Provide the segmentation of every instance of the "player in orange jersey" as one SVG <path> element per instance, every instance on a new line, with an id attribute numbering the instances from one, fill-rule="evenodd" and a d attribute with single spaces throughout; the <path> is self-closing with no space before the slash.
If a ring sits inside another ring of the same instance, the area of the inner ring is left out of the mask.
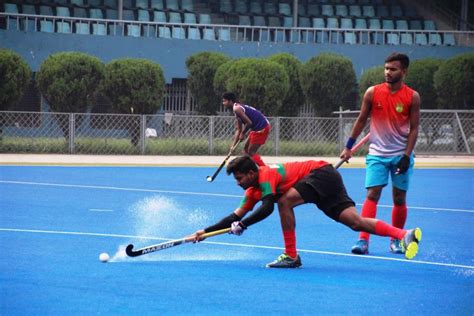
<path id="1" fill-rule="evenodd" d="M 409 64 L 409 58 L 405 54 L 393 53 L 385 59 L 385 82 L 368 88 L 364 95 L 360 113 L 353 127 L 350 138 L 341 154 L 341 158 L 347 161 L 351 158 L 351 149 L 355 141 L 364 128 L 370 115 L 370 140 L 369 153 L 366 158 L 366 178 L 365 185 L 367 189 L 366 199 L 363 205 L 361 215 L 364 217 L 375 218 L 378 203 L 383 189 L 388 183 L 389 174 L 392 181 L 393 208 L 392 213 L 392 225 L 399 228 L 403 228 L 405 224 L 407 215 L 406 196 L 414 164 L 414 156 L 413 152 L 418 135 L 420 111 L 420 97 L 418 93 L 404 84 L 404 78 L 407 72 Z M 357 242 L 352 248 L 352 252 L 356 254 L 367 254 L 370 234 L 362 231 Z M 400 239 L 391 239 L 390 250 L 394 253 L 403 253 L 404 249 L 400 246 Z"/>
<path id="2" fill-rule="evenodd" d="M 285 246 L 285 252 L 274 261 L 266 265 L 270 268 L 296 268 L 302 265 L 300 257 L 297 252 L 296 246 L 295 221 L 293 207 L 307 203 L 313 203 L 329 217 L 347 226 L 356 231 L 363 231 L 382 236 L 388 236 L 402 240 L 402 247 L 407 250 L 405 256 L 409 259 L 414 257 L 418 251 L 418 243 L 421 239 L 421 230 L 417 228 L 409 231 L 394 227 L 376 219 L 361 217 L 356 210 L 354 202 L 348 195 L 340 175 L 334 167 L 325 161 L 318 161 L 292 162 L 258 167 L 254 161 L 247 155 L 235 158 L 227 165 L 227 174 L 233 174 L 237 182 L 245 191 L 244 197 L 239 207 L 229 215 L 217 223 L 194 233 L 194 240 L 199 241 L 204 238 L 200 237 L 205 233 L 231 227 L 230 234 L 241 235 L 246 228 L 268 217 L 274 211 L 274 203 L 278 202 L 280 216 Z M 263 202 L 250 216 L 244 217 L 259 201 Z"/>

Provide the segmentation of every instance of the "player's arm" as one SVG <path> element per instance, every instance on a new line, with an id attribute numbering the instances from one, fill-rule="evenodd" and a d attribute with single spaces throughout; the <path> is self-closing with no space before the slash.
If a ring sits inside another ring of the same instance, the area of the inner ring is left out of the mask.
<path id="1" fill-rule="evenodd" d="M 416 91 L 413 96 L 412 103 L 410 110 L 410 130 L 408 135 L 407 144 L 404 154 L 398 163 L 397 166 L 396 174 L 404 174 L 408 169 L 410 165 L 410 156 L 414 149 L 417 140 L 419 129 L 420 111 L 421 103 L 421 99 L 418 93 Z"/>
<path id="2" fill-rule="evenodd" d="M 269 194 L 262 198 L 262 203 L 251 215 L 244 219 L 236 221 L 232 223 L 230 233 L 237 235 L 241 235 L 245 229 L 249 226 L 259 222 L 271 215 L 274 210 L 274 204 L 276 200 L 275 196 L 273 194 Z"/>
<path id="3" fill-rule="evenodd" d="M 348 140 L 345 147 L 340 156 L 341 159 L 349 160 L 352 156 L 351 150 L 353 145 L 354 145 L 357 138 L 362 132 L 366 125 L 371 110 L 372 104 L 373 95 L 374 87 L 368 88 L 365 93 L 362 101 L 360 113 L 352 129 L 350 138 Z"/>
<path id="4" fill-rule="evenodd" d="M 232 144 L 231 144 L 230 148 L 233 148 L 239 141 L 240 136 L 242 132 L 242 122 L 238 119 L 240 118 L 236 117 L 235 122 L 236 131 L 235 131 Z"/>

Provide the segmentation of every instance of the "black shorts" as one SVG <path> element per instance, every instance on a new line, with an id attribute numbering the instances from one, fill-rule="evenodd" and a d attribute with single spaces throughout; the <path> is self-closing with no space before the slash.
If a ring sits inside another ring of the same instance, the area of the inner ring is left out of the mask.
<path id="1" fill-rule="evenodd" d="M 354 201 L 348 196 L 340 174 L 332 165 L 327 165 L 321 168 L 312 170 L 309 174 L 298 182 L 293 186 L 299 193 L 306 203 L 313 203 L 327 215 L 336 221 L 339 221 L 339 217 L 343 210 L 347 208 L 355 205 Z"/>

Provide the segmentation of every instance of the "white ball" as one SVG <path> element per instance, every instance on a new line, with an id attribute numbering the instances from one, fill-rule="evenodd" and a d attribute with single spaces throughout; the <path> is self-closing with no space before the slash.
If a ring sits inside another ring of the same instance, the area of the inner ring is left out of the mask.
<path id="1" fill-rule="evenodd" d="M 210 176 L 209 176 L 205 179 L 209 182 L 213 181 L 212 180 L 212 177 Z"/>
<path id="2" fill-rule="evenodd" d="M 99 260 L 102 262 L 108 262 L 108 261 L 110 258 L 109 254 L 107 253 L 101 253 L 99 257 Z"/>

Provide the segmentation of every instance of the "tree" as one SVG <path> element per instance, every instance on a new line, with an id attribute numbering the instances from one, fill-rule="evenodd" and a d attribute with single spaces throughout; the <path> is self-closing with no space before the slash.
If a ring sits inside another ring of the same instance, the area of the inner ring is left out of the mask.
<path id="1" fill-rule="evenodd" d="M 434 87 L 434 75 L 444 61 L 440 59 L 428 58 L 417 60 L 411 62 L 408 71 L 405 81 L 407 85 L 415 90 L 420 94 L 422 103 L 422 108 L 436 108 L 437 100 L 436 91 Z"/>
<path id="2" fill-rule="evenodd" d="M 268 59 L 277 63 L 283 66 L 289 78 L 290 88 L 287 93 L 283 100 L 283 105 L 280 109 L 277 115 L 282 116 L 296 116 L 300 108 L 305 102 L 305 98 L 300 84 L 299 75 L 302 64 L 297 58 L 287 53 L 281 53 L 270 56 Z"/>
<path id="3" fill-rule="evenodd" d="M 444 109 L 472 109 L 474 102 L 474 91 L 472 87 L 474 87 L 474 53 L 467 53 L 456 56 L 445 61 L 434 75 L 434 86 L 437 92 L 438 100 L 438 107 Z"/>
<path id="4" fill-rule="evenodd" d="M 147 114 L 154 114 L 162 106 L 165 85 L 165 81 L 162 69 L 160 65 L 148 60 L 142 59 L 117 59 L 105 65 L 105 76 L 100 89 L 101 93 L 109 100 L 112 106 L 112 112 L 116 113 Z M 140 138 L 140 118 L 136 116 L 132 116 L 128 125 L 132 143 L 137 146 Z"/>
<path id="5" fill-rule="evenodd" d="M 338 110 L 352 93 L 356 84 L 356 77 L 351 60 L 343 56 L 331 53 L 324 53 L 312 58 L 302 66 L 300 74 L 300 84 L 308 102 L 313 105 L 318 115 L 325 116 L 329 116 L 333 111 Z"/>
<path id="6" fill-rule="evenodd" d="M 8 49 L 0 49 L 0 110 L 2 111 L 14 109 L 17 104 L 21 99 L 30 81 L 32 73 L 30 68 L 20 55 Z"/>
<path id="7" fill-rule="evenodd" d="M 376 66 L 366 70 L 362 75 L 359 81 L 359 96 L 361 101 L 363 97 L 363 96 L 368 88 L 377 84 L 379 84 L 385 82 L 384 73 L 384 66 Z"/>
<path id="8" fill-rule="evenodd" d="M 196 98 L 197 104 L 197 110 L 200 114 L 209 115 L 215 115 L 221 102 L 220 95 L 216 94 L 212 85 L 216 71 L 223 64 L 229 61 L 231 59 L 224 54 L 212 52 L 202 52 L 191 56 L 186 60 L 186 64 L 189 75 L 188 76 L 188 86 L 192 94 Z"/>
<path id="9" fill-rule="evenodd" d="M 50 106 L 51 110 L 55 112 L 78 113 L 82 113 L 86 112 L 87 108 L 93 101 L 98 86 L 104 75 L 104 66 L 98 58 L 83 53 L 75 52 L 62 52 L 51 55 L 44 60 L 36 77 L 36 80 L 39 90 Z M 68 120 L 61 119 L 61 116 L 54 116 L 59 120 L 58 122 L 65 135 L 67 140 L 69 137 L 69 125 Z M 75 125 L 79 126 L 81 122 L 78 120 Z"/>
<path id="10" fill-rule="evenodd" d="M 214 91 L 216 95 L 220 96 L 225 92 L 227 91 L 226 86 L 229 70 L 232 65 L 236 60 L 229 60 L 218 67 L 215 73 L 214 80 L 213 78 L 213 83 Z"/>
<path id="11" fill-rule="evenodd" d="M 241 101 L 257 108 L 268 116 L 277 115 L 283 102 L 283 98 L 287 93 L 290 87 L 288 75 L 283 67 L 275 62 L 266 59 L 248 58 L 243 58 L 233 62 L 229 65 L 226 65 L 227 76 L 223 76 L 225 83 L 220 83 L 214 80 L 215 88 L 219 86 L 225 87 L 225 90 L 234 92 L 238 95 Z"/>

